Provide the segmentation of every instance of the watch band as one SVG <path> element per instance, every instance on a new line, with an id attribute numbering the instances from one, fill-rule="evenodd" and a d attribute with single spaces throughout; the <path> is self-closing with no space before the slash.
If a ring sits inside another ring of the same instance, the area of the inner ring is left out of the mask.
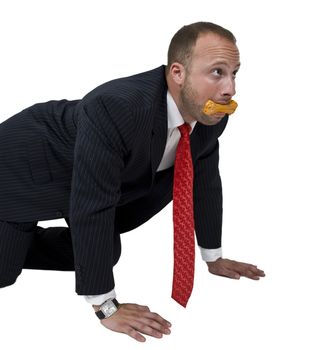
<path id="1" fill-rule="evenodd" d="M 100 310 L 96 312 L 95 313 L 100 320 L 104 319 L 105 317 L 104 313 Z"/>
<path id="2" fill-rule="evenodd" d="M 96 312 L 95 313 L 100 320 L 102 320 L 102 319 L 106 318 L 106 315 L 100 310 L 99 310 Z M 119 303 L 115 298 L 111 300 L 110 300 L 116 307 L 117 308 L 119 307 Z M 101 304 L 101 306 L 109 300 L 108 298 L 108 300 Z"/>

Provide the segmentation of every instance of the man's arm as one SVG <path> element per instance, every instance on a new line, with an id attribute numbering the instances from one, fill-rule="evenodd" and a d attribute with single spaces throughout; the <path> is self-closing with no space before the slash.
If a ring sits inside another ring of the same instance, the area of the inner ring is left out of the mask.
<path id="1" fill-rule="evenodd" d="M 125 149 L 123 141 L 115 125 L 100 102 L 95 104 L 83 106 L 78 119 L 77 133 L 74 154 L 73 174 L 71 188 L 70 211 L 70 224 L 74 255 L 76 278 L 76 293 L 83 295 L 96 295 L 106 293 L 114 288 L 113 264 L 115 260 L 113 251 L 115 208 L 120 198 L 121 175 L 124 164 Z M 120 304 L 119 310 L 109 318 L 101 320 L 102 325 L 114 331 L 124 333 L 139 341 L 145 341 L 144 333 L 157 338 L 170 333 L 170 323 L 157 314 L 153 312 L 146 306 L 134 304 Z M 93 307 L 96 312 L 100 305 L 94 304 Z"/>
<path id="2" fill-rule="evenodd" d="M 100 115 L 95 112 L 94 106 L 83 107 L 79 115 L 74 154 L 73 174 L 71 187 L 70 214 L 71 233 L 74 252 L 76 279 L 76 293 L 84 295 L 90 295 L 106 293 L 114 288 L 113 267 L 114 222 L 115 208 L 120 198 L 121 172 L 124 166 L 122 151 L 117 148 L 117 143 L 111 143 L 112 135 L 109 139 L 100 123 Z M 116 131 L 111 128 L 109 132 L 115 137 Z"/>
<path id="3" fill-rule="evenodd" d="M 227 277 L 237 279 L 243 276 L 256 280 L 265 276 L 265 273 L 254 265 L 222 258 L 221 246 L 222 228 L 222 204 L 223 200 L 222 195 L 222 187 L 219 169 L 219 142 L 216 138 L 214 145 L 207 155 L 197 160 L 194 169 L 194 209 L 195 225 L 197 240 L 201 250 L 203 260 L 207 262 L 209 272 L 213 274 Z"/>
<path id="4" fill-rule="evenodd" d="M 196 235 L 199 247 L 206 249 L 217 249 L 221 248 L 222 225 L 222 189 L 221 180 L 218 167 L 219 159 L 219 143 L 217 139 L 211 140 L 212 144 L 206 155 L 205 155 L 198 159 L 194 165 L 194 218 Z"/>

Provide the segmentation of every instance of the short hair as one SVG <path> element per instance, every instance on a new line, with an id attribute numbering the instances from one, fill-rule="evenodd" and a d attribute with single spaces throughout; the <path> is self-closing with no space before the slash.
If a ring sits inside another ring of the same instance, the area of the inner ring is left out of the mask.
<path id="1" fill-rule="evenodd" d="M 181 63 L 184 67 L 188 69 L 190 62 L 192 54 L 193 47 L 194 47 L 198 38 L 201 34 L 212 33 L 216 34 L 226 39 L 235 44 L 236 40 L 235 36 L 228 30 L 216 24 L 209 22 L 197 22 L 189 25 L 185 25 L 177 31 L 171 40 L 168 50 L 168 60 L 166 68 L 166 73 L 168 73 L 172 63 L 177 62 Z"/>

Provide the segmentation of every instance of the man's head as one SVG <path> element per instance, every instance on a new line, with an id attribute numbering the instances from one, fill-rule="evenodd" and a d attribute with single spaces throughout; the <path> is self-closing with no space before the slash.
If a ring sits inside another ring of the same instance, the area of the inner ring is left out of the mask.
<path id="1" fill-rule="evenodd" d="M 215 24 L 206 22 L 198 22 L 183 27 L 175 34 L 171 41 L 168 52 L 168 64 L 166 70 L 168 87 L 170 92 L 174 98 L 183 117 L 188 122 L 196 120 L 205 125 L 214 125 L 218 123 L 224 115 L 223 113 L 212 116 L 205 115 L 202 111 L 203 106 L 208 99 L 211 99 L 218 103 L 227 104 L 235 93 L 235 76 L 240 65 L 239 58 L 239 52 L 236 44 L 236 40 L 231 32 Z"/>

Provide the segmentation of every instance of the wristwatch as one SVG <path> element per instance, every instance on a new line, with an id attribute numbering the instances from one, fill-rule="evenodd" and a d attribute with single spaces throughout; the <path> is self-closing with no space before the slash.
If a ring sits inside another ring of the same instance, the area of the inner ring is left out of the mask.
<path id="1" fill-rule="evenodd" d="M 114 298 L 115 299 L 107 299 L 105 302 L 100 305 L 100 309 L 96 312 L 95 313 L 99 319 L 102 319 L 107 318 L 111 316 L 118 310 L 119 306 L 119 305 L 118 301 Z"/>

